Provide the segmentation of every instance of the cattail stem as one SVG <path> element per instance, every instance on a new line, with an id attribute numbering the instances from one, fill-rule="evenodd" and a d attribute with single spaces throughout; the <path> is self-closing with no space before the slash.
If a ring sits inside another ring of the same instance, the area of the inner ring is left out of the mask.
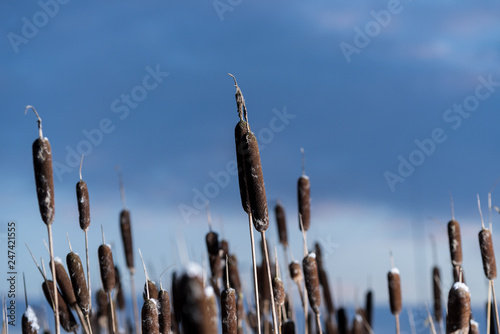
<path id="1" fill-rule="evenodd" d="M 495 313 L 496 321 L 496 325 L 497 329 L 500 329 L 500 322 L 498 310 L 496 298 L 494 285 L 494 281 L 492 280 L 490 280 L 491 284 L 491 288 L 493 297 Z"/>
<path id="2" fill-rule="evenodd" d="M 395 315 L 396 329 L 396 334 L 400 334 L 400 327 L 399 314 L 397 314 Z"/>
<path id="3" fill-rule="evenodd" d="M 89 312 L 91 312 L 92 308 L 91 296 L 91 292 L 90 273 L 90 267 L 89 256 L 88 237 L 88 229 L 87 229 L 83 232 L 85 232 L 85 244 L 86 252 L 87 280 L 88 289 L 89 299 Z"/>
<path id="4" fill-rule="evenodd" d="M 322 330 L 320 318 L 320 313 L 316 314 L 316 323 L 317 333 L 322 334 Z"/>
<path id="5" fill-rule="evenodd" d="M 114 309 L 113 302 L 111 294 L 111 290 L 109 293 L 108 291 L 108 296 L 110 307 L 111 318 L 112 326 L 112 334 L 116 334 L 115 321 Z"/>
<path id="6" fill-rule="evenodd" d="M 491 298 L 492 292 L 491 285 L 491 281 L 489 281 L 488 288 L 488 295 L 487 314 L 487 329 L 486 333 L 490 333 L 491 321 Z"/>
<path id="7" fill-rule="evenodd" d="M 265 235 L 265 231 L 261 231 L 261 235 L 263 242 L 264 248 L 264 252 L 268 276 L 268 281 L 270 293 L 271 304 L 272 312 L 274 327 L 274 331 L 275 333 L 278 329 L 278 319 L 277 319 L 275 303 L 272 282 L 271 272 L 269 254 L 267 245 L 267 241 Z"/>
<path id="8" fill-rule="evenodd" d="M 47 224 L 48 237 L 49 241 L 49 249 L 51 265 L 52 277 L 52 281 L 57 283 L 56 277 L 55 264 L 54 259 L 52 231 L 51 228 L 51 224 Z M 54 297 L 54 308 L 55 322 L 55 326 L 56 334 L 60 334 L 59 321 L 60 323 L 59 317 L 58 298 Z M 57 295 L 57 288 L 56 283 L 54 283 L 53 286 L 53 296 L 58 296 Z"/>
<path id="9" fill-rule="evenodd" d="M 258 285 L 257 270 L 255 250 L 254 233 L 253 231 L 252 214 L 250 210 L 248 214 L 249 221 L 250 237 L 251 241 L 252 255 L 253 268 L 254 280 L 254 290 L 255 294 L 256 312 L 257 320 L 258 334 L 261 334 L 261 326 L 260 311 Z"/>
<path id="10" fill-rule="evenodd" d="M 130 281 L 132 293 L 133 306 L 134 312 L 134 318 L 136 333 L 140 334 L 141 333 L 139 323 L 139 319 L 138 306 L 136 293 L 134 275 L 134 270 L 129 268 L 130 274 Z"/>

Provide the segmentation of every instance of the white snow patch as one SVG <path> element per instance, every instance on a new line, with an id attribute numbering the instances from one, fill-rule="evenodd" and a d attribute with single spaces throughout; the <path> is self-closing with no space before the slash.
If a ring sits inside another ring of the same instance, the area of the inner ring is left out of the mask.
<path id="1" fill-rule="evenodd" d="M 456 290 L 463 290 L 468 293 L 469 293 L 469 289 L 467 285 L 463 283 L 459 282 L 457 282 L 453 284 L 453 289 Z"/>
<path id="2" fill-rule="evenodd" d="M 185 270 L 186 270 L 186 274 L 190 277 L 200 277 L 203 275 L 203 271 L 202 267 L 198 264 L 194 262 L 189 262 L 191 263 L 188 263 Z"/>
<path id="3" fill-rule="evenodd" d="M 399 269 L 395 267 L 391 269 L 390 272 L 390 273 L 394 274 L 398 274 L 399 276 L 400 272 Z"/>
<path id="4" fill-rule="evenodd" d="M 37 321 L 37 317 L 34 311 L 31 307 L 32 306 L 28 306 L 25 312 L 25 315 L 28 320 L 31 324 L 31 328 L 35 331 L 38 332 L 40 328 Z"/>

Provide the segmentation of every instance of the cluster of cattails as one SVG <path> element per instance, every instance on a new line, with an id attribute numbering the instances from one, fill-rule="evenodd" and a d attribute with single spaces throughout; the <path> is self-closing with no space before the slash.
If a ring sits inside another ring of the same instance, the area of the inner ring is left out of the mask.
<path id="1" fill-rule="evenodd" d="M 255 134 L 251 131 L 245 102 L 241 90 L 234 79 L 239 120 L 235 128 L 235 140 L 239 187 L 243 210 L 248 216 L 253 270 L 253 297 L 244 293 L 244 284 L 240 279 L 237 256 L 231 250 L 228 240 L 219 240 L 219 234 L 212 230 L 211 217 L 207 206 L 209 229 L 205 239 L 209 270 L 204 271 L 200 265 L 192 262 L 185 263 L 172 273 L 170 293 L 162 287 L 160 275 L 159 287 L 148 275 L 143 261 L 145 276 L 141 313 L 136 297 L 134 278 L 135 272 L 133 239 L 130 212 L 126 207 L 123 183 L 120 176 L 120 188 L 123 206 L 119 216 L 119 226 L 132 292 L 134 321 L 126 320 L 127 307 L 119 269 L 115 266 L 111 247 L 104 242 L 96 249 L 102 287 L 95 292 L 95 307 L 92 306 L 90 275 L 90 254 L 88 244 L 88 235 L 91 219 L 88 187 L 82 178 L 81 168 L 76 190 L 80 227 L 85 234 L 86 266 L 71 247 L 66 257 L 66 269 L 62 261 L 54 255 L 51 227 L 55 217 L 55 208 L 51 150 L 48 139 L 43 137 L 40 117 L 32 106 L 27 107 L 35 112 L 38 121 L 39 137 L 33 143 L 33 162 L 40 215 L 48 230 L 51 279 L 46 274 L 42 259 L 41 266 L 34 260 L 42 275 L 42 289 L 48 303 L 54 312 L 56 334 L 60 326 L 65 332 L 100 333 L 142 333 L 146 334 L 193 333 L 219 333 L 227 334 L 258 333 L 298 333 L 298 318 L 303 319 L 305 333 L 373 334 L 373 291 L 367 291 L 365 308 L 356 308 L 352 321 L 348 320 L 346 308 L 335 306 L 327 270 L 323 262 L 321 246 L 316 242 L 313 250 L 308 248 L 307 233 L 311 228 L 311 198 L 310 179 L 305 173 L 304 150 L 302 149 L 302 172 L 297 181 L 297 216 L 303 240 L 303 255 L 298 261 L 294 259 L 289 248 L 285 207 L 279 200 L 274 207 L 279 241 L 283 248 L 285 270 L 281 273 L 277 253 L 272 265 L 265 231 L 269 228 L 269 213 L 259 148 Z M 432 269 L 433 307 L 434 319 L 446 333 L 478 333 L 478 324 L 471 314 L 471 294 L 464 277 L 460 225 L 453 216 L 448 225 L 449 245 L 454 282 L 448 294 L 446 313 L 443 309 L 441 273 L 436 264 Z M 478 236 L 484 271 L 489 284 L 487 333 L 493 320 L 500 328 L 494 285 L 497 274 L 491 229 L 486 229 L 483 222 Z M 393 264 L 387 276 L 390 311 L 395 316 L 396 332 L 400 332 L 399 316 L 403 308 L 400 271 Z M 22 333 L 37 333 L 40 329 L 35 312 L 26 302 L 26 310 L 22 319 Z M 254 232 L 260 233 L 262 262 L 257 265 Z M 303 314 L 298 315 L 293 304 L 295 289 L 300 297 Z"/>

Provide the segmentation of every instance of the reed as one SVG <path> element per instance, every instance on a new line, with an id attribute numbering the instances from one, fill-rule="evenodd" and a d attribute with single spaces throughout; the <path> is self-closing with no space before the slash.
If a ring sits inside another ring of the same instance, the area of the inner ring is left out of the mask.
<path id="1" fill-rule="evenodd" d="M 388 277 L 389 298 L 391 313 L 395 316 L 396 324 L 396 333 L 399 334 L 400 330 L 399 315 L 402 309 L 402 297 L 400 279 L 400 274 L 399 270 L 395 267 L 393 263 L 392 254 L 391 255 L 391 269 L 388 273 L 387 277 Z"/>
<path id="2" fill-rule="evenodd" d="M 42 126 L 42 120 L 33 106 L 29 105 L 25 107 L 25 115 L 30 108 L 34 112 L 37 118 L 39 137 L 33 143 L 32 148 L 35 179 L 39 209 L 41 215 L 42 221 L 46 224 L 49 242 L 49 246 L 50 260 L 52 264 L 51 268 L 52 280 L 57 281 L 54 264 L 54 255 L 52 233 L 51 227 L 54 221 L 55 211 L 54 188 L 51 147 L 48 139 L 43 137 Z M 56 334 L 60 333 L 59 325 L 58 300 L 56 297 L 55 301 L 54 313 Z M 56 288 L 54 284 L 53 296 L 56 296 Z"/>

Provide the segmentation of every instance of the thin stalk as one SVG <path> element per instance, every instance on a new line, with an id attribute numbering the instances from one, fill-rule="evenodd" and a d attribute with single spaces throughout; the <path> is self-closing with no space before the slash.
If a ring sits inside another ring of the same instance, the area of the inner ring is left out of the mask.
<path id="1" fill-rule="evenodd" d="M 495 281 L 491 280 L 491 285 L 493 297 L 494 302 L 495 314 L 496 320 L 497 330 L 500 329 L 500 322 L 498 310 L 496 297 L 495 293 L 494 282 Z"/>
<path id="2" fill-rule="evenodd" d="M 51 224 L 48 224 L 47 227 L 49 243 L 49 250 L 51 263 L 52 279 L 54 283 L 53 284 L 54 308 L 55 322 L 55 326 L 56 334 L 60 334 L 60 330 L 59 326 L 60 322 L 59 317 L 57 292 L 55 264 L 54 260 L 53 243 Z"/>
<path id="3" fill-rule="evenodd" d="M 491 322 L 491 293 L 492 295 L 491 286 L 491 281 L 489 281 L 488 288 L 488 295 L 487 314 L 487 329 L 486 333 L 490 334 Z"/>
<path id="4" fill-rule="evenodd" d="M 258 329 L 258 334 L 261 334 L 261 327 L 260 310 L 258 290 L 258 285 L 257 270 L 255 250 L 254 234 L 253 230 L 252 217 L 251 211 L 249 211 L 248 215 L 249 221 L 250 237 L 251 241 L 252 255 L 254 283 L 255 300 L 256 306 L 257 325 Z"/>
<path id="5" fill-rule="evenodd" d="M 134 276 L 134 270 L 130 268 L 130 282 L 131 286 L 133 303 L 134 313 L 134 318 L 136 333 L 139 334 L 141 333 L 139 323 L 139 317 L 137 299 L 135 287 Z"/>
<path id="6" fill-rule="evenodd" d="M 400 327 L 399 314 L 397 314 L 395 315 L 396 325 L 396 334 L 400 334 Z"/>
<path id="7" fill-rule="evenodd" d="M 89 256 L 88 237 L 88 231 L 86 228 L 85 233 L 85 240 L 86 256 L 87 276 L 87 281 L 89 297 L 89 312 L 91 312 L 92 308 L 91 288 L 90 277 L 90 271 Z"/>
<path id="8" fill-rule="evenodd" d="M 275 303 L 274 298 L 274 294 L 272 284 L 272 280 L 271 273 L 269 256 L 267 244 L 267 241 L 265 237 L 265 231 L 261 232 L 262 241 L 263 239 L 265 257 L 268 276 L 268 280 L 270 292 L 271 305 L 275 333 L 278 329 L 278 321 L 276 313 Z"/>
<path id="9" fill-rule="evenodd" d="M 110 305 L 111 320 L 112 324 L 112 334 L 114 334 L 116 333 L 115 322 L 114 310 L 113 301 L 111 296 L 111 292 L 108 292 L 108 297 Z"/>
<path id="10" fill-rule="evenodd" d="M 316 314 L 316 322 L 317 332 L 319 332 L 319 334 L 322 334 L 322 331 L 320 317 L 320 313 Z"/>

